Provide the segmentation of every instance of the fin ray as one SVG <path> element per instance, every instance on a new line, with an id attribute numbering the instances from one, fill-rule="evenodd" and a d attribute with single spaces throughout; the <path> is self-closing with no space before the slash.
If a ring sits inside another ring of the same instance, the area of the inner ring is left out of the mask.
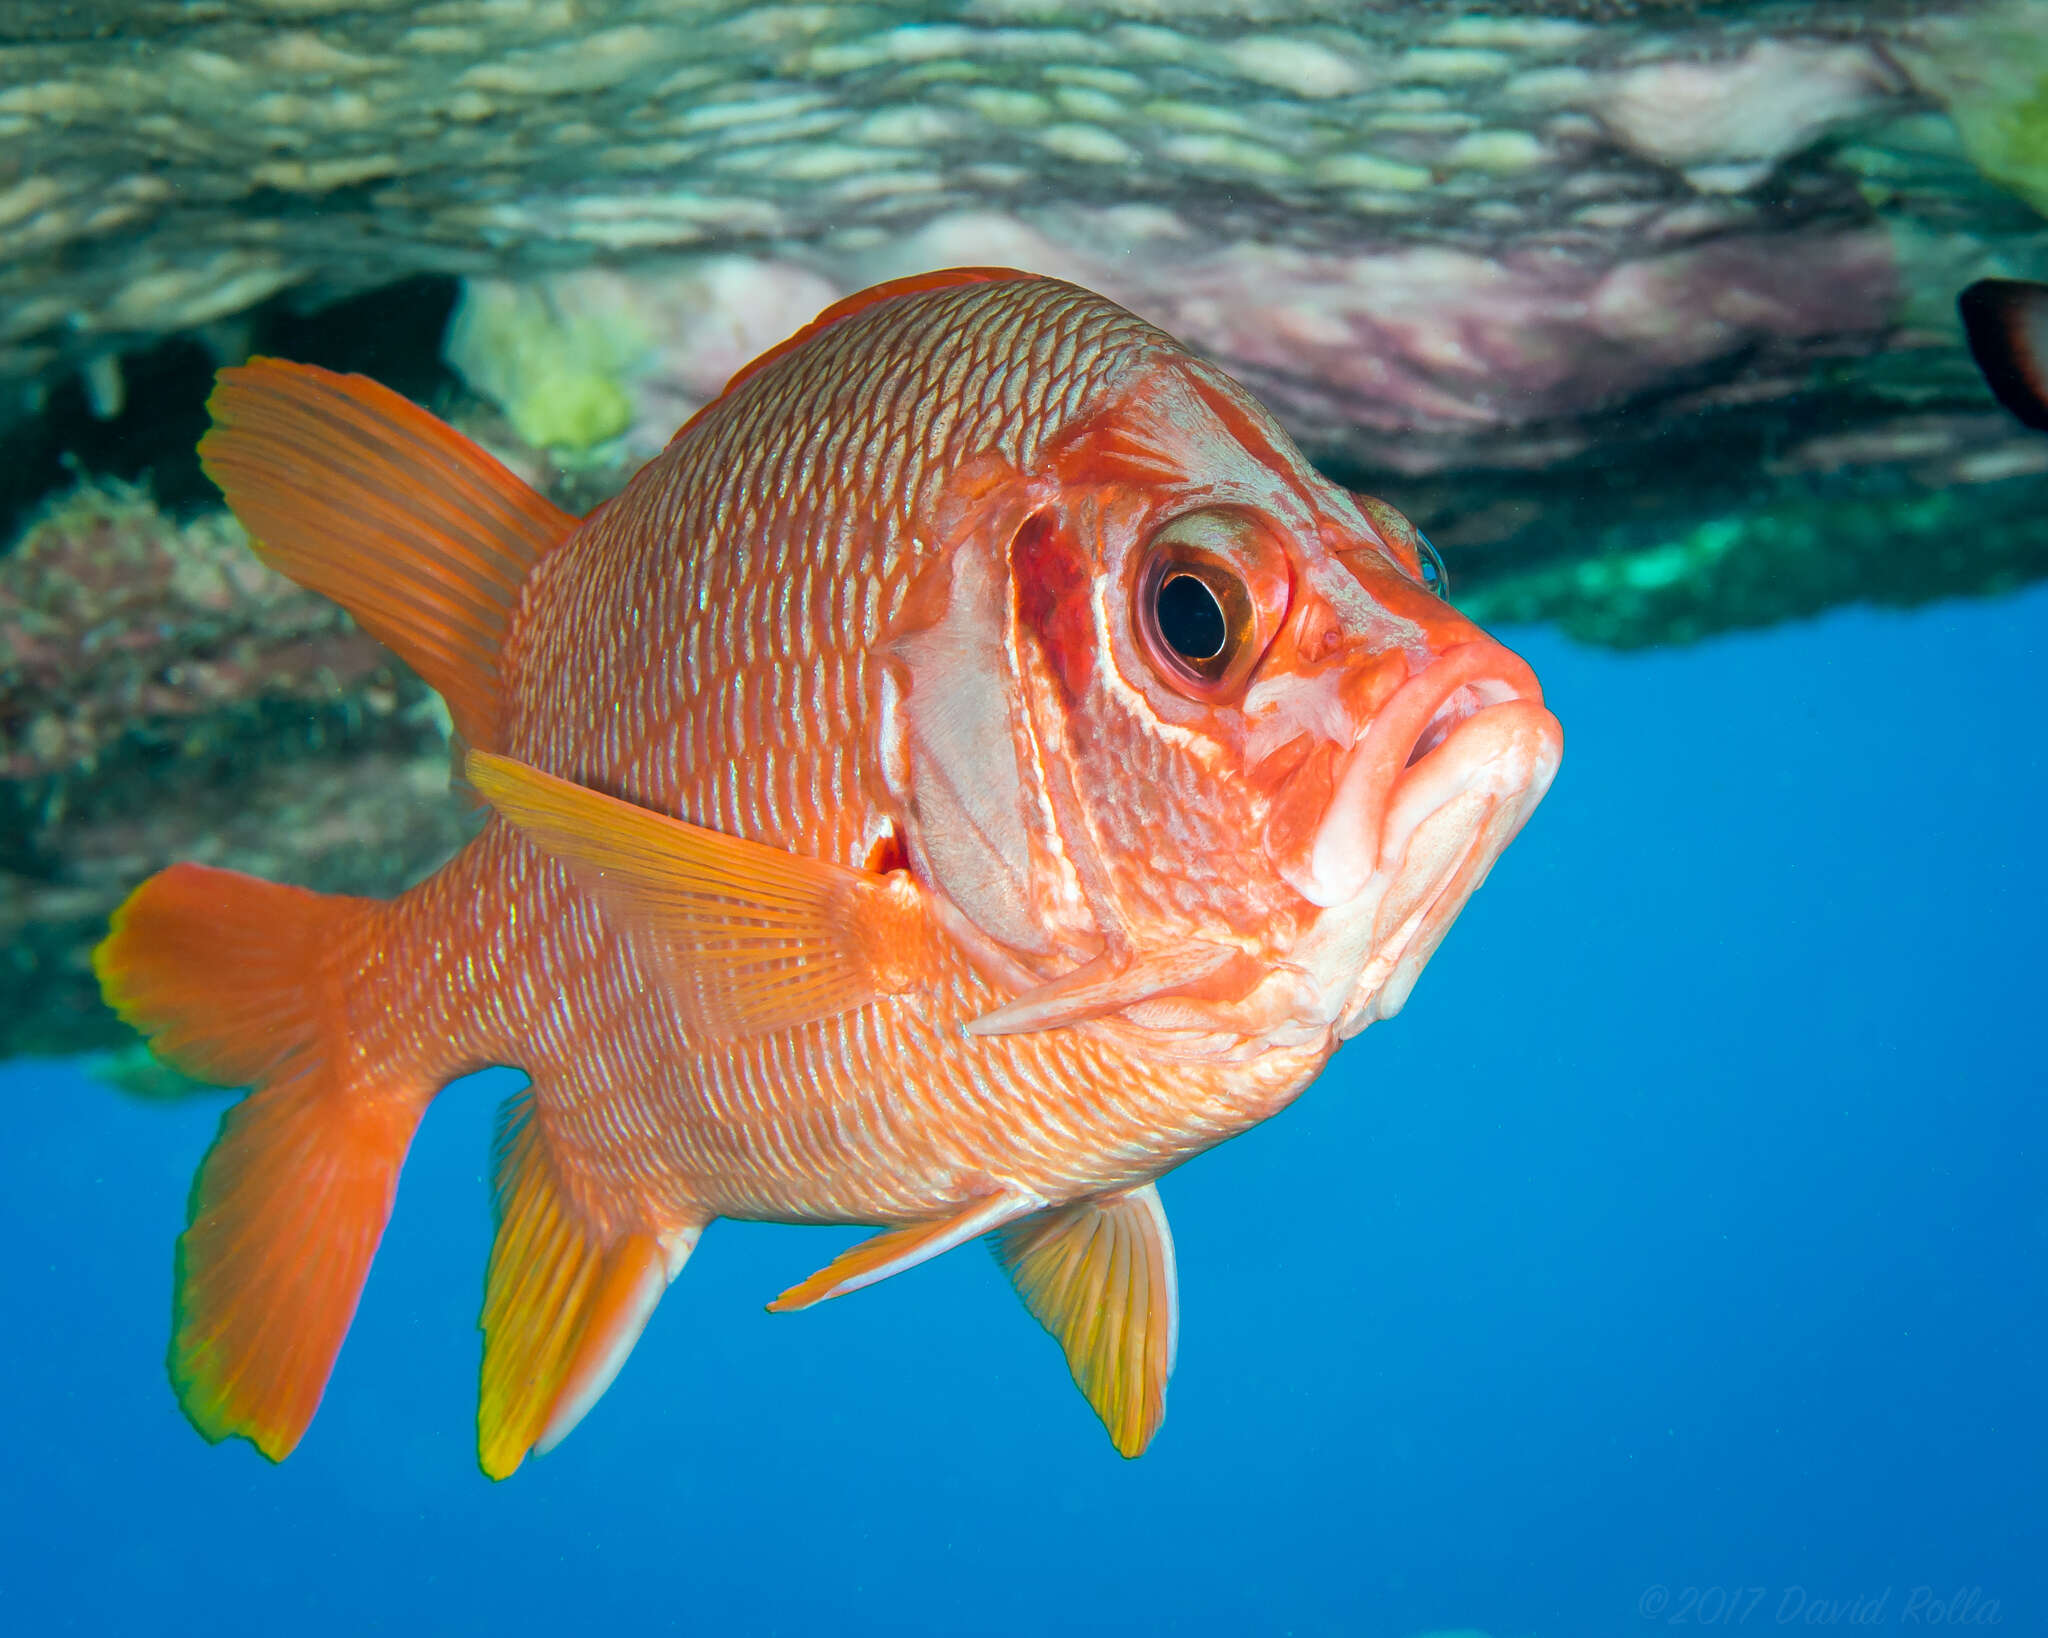
<path id="1" fill-rule="evenodd" d="M 967 1022 L 968 1034 L 986 1036 L 1044 1031 L 1107 1016 L 1143 1002 L 1199 992 L 1214 981 L 1236 979 L 1241 990 L 1257 977 L 1240 951 L 1230 946 L 1190 938 L 1162 951 L 1130 958 L 1110 952 L 1029 990 Z"/>
<path id="2" fill-rule="evenodd" d="M 344 992 L 376 938 L 377 904 L 272 884 L 231 872 L 186 863 L 152 876 L 120 907 L 93 961 L 108 1003 L 171 1065 L 197 1078 L 256 1089 L 227 1112 L 194 1185 L 187 1227 L 178 1242 L 170 1374 L 186 1414 L 210 1441 L 244 1435 L 274 1461 L 293 1450 L 317 1409 L 385 1226 L 406 1150 L 435 1083 L 426 1066 L 362 1062 L 345 1048 Z"/>

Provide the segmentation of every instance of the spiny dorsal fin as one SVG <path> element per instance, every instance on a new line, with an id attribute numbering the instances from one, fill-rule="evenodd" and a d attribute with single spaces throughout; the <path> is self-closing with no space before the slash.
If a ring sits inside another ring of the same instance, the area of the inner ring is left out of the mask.
<path id="1" fill-rule="evenodd" d="M 920 889 L 906 870 L 878 873 L 803 856 L 687 823 L 487 752 L 471 752 L 466 765 L 471 786 L 538 847 L 567 864 L 607 906 L 652 938 L 684 1021 L 700 1033 L 723 1040 L 744 1037 L 830 1017 L 923 983 L 931 960 L 934 929 Z"/>
<path id="2" fill-rule="evenodd" d="M 1102 1420 L 1120 1454 L 1131 1458 L 1142 1453 L 1164 1419 L 1166 1386 L 1174 1364 L 1178 1327 L 1177 1273 L 1170 1231 L 1155 1186 L 1149 1184 L 1108 1198 L 1080 1201 L 1015 1223 L 992 1236 L 992 1248 L 1033 1316 L 1062 1344 L 1075 1381 Z"/>
<path id="3" fill-rule="evenodd" d="M 971 266 L 936 270 L 897 278 L 860 290 L 828 306 L 809 323 L 741 367 L 725 384 L 721 396 L 731 393 L 745 381 L 785 355 L 803 346 L 819 333 L 880 303 L 919 292 L 973 284 L 1035 279 L 1038 275 L 1007 267 Z"/>
<path id="4" fill-rule="evenodd" d="M 460 736 L 473 746 L 494 744 L 500 720 L 498 663 L 511 607 L 533 563 L 573 530 L 577 522 L 476 445 L 399 395 L 366 378 L 262 357 L 220 372 L 208 405 L 215 424 L 199 445 L 203 466 L 249 532 L 259 557 L 295 581 L 332 599 L 415 669 L 446 701 Z"/>

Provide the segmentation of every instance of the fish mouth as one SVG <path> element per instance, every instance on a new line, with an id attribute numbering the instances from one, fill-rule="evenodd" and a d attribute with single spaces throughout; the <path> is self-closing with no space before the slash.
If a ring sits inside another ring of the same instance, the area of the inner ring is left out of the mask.
<path id="1" fill-rule="evenodd" d="M 1298 891 L 1328 912 L 1297 955 L 1316 983 L 1340 1040 L 1399 1010 L 1444 933 L 1547 791 L 1562 757 L 1562 731 L 1527 664 L 1495 643 L 1482 639 L 1453 647 L 1399 688 L 1346 755 L 1305 861 L 1289 876 Z"/>
<path id="2" fill-rule="evenodd" d="M 1553 778 L 1562 750 L 1562 730 L 1542 703 L 1542 691 L 1532 671 L 1518 657 L 1488 640 L 1457 645 L 1397 689 L 1345 757 L 1303 868 L 1290 872 L 1294 886 L 1311 902 L 1326 909 L 1356 901 L 1375 880 L 1398 872 L 1419 827 L 1434 813 L 1468 793 L 1504 801 L 1515 795 L 1521 819 L 1535 806 Z"/>

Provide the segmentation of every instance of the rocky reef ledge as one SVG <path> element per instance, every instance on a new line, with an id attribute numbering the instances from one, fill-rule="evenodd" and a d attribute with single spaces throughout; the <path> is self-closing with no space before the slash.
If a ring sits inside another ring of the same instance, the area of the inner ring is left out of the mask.
<path id="1" fill-rule="evenodd" d="M 2048 572 L 2048 447 L 1992 405 L 1961 347 L 1953 295 L 1976 276 L 2048 276 L 2048 0 L 1749 4 L 1248 0 L 773 5 L 683 0 L 12 0 L 0 9 L 0 827 L 0 1053 L 112 1044 L 118 1032 L 92 996 L 85 953 L 120 891 L 165 859 L 191 856 L 322 887 L 386 893 L 434 865 L 475 820 L 446 794 L 445 728 L 431 696 L 335 613 L 250 560 L 190 458 L 210 369 L 257 347 L 380 375 L 467 427 L 571 506 L 602 499 L 745 359 L 851 288 L 932 265 L 994 261 L 1062 274 L 1101 289 L 1214 355 L 1270 401 L 1327 471 L 1400 504 L 1445 550 L 1458 598 L 1485 621 L 1542 620 L 1613 646 L 1675 642 L 1849 602 L 1997 592 Z"/>

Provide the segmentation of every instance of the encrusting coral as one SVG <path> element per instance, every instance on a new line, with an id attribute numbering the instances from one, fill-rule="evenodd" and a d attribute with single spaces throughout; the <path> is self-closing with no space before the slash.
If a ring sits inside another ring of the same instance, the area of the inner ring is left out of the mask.
<path id="1" fill-rule="evenodd" d="M 0 966 L 0 1052 L 71 1050 L 121 1039 L 95 994 L 88 958 L 112 907 L 140 876 L 170 857 L 191 857 L 318 887 L 388 893 L 430 870 L 468 834 L 475 815 L 449 796 L 445 717 L 436 698 L 331 604 L 264 568 L 225 513 L 180 524 L 136 492 L 94 485 L 47 509 L 0 568 Z"/>

